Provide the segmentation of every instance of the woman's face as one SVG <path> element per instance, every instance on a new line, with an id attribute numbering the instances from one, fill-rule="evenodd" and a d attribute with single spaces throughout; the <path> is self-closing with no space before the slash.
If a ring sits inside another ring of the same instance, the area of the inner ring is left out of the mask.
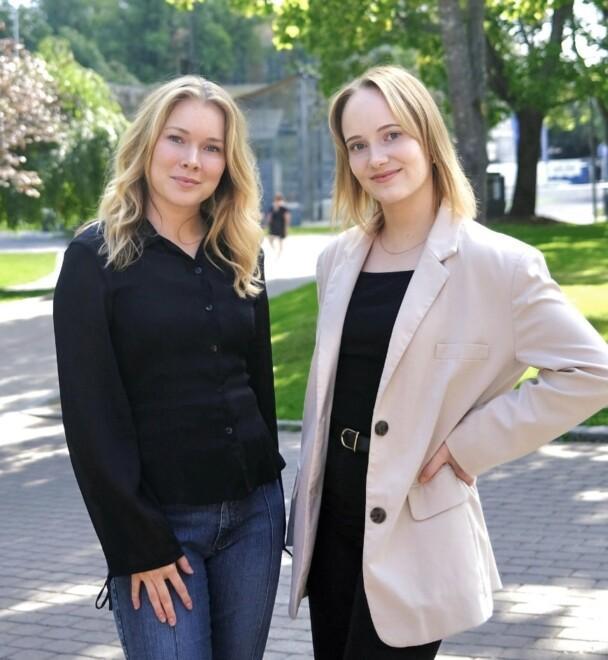
<path id="1" fill-rule="evenodd" d="M 429 160 L 418 141 L 405 132 L 392 112 L 380 91 L 375 88 L 361 88 L 354 93 L 345 104 L 342 116 L 342 131 L 348 152 L 351 171 L 363 189 L 381 204 L 384 210 L 408 201 L 422 193 L 432 193 L 433 185 Z"/>
<path id="2" fill-rule="evenodd" d="M 151 200 L 160 211 L 197 214 L 201 203 L 210 197 L 216 189 L 226 166 L 225 149 L 225 120 L 223 112 L 213 103 L 207 103 L 198 99 L 186 99 L 176 105 L 167 119 L 153 150 L 150 169 L 149 186 Z"/>

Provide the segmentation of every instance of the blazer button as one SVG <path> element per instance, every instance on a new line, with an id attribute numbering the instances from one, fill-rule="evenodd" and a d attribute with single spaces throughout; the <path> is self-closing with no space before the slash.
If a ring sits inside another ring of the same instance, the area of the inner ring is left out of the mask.
<path id="1" fill-rule="evenodd" d="M 385 509 L 378 507 L 376 507 L 371 510 L 370 514 L 370 518 L 374 523 L 379 524 L 383 523 L 386 519 L 387 515 Z"/>
<path id="2" fill-rule="evenodd" d="M 197 275 L 203 274 L 202 273 L 203 271 L 202 267 L 198 266 L 197 265 L 194 269 L 194 273 Z"/>
<path id="3" fill-rule="evenodd" d="M 388 431 L 389 427 L 387 422 L 383 420 L 379 420 L 375 425 L 374 429 L 376 434 L 380 436 L 385 436 Z"/>

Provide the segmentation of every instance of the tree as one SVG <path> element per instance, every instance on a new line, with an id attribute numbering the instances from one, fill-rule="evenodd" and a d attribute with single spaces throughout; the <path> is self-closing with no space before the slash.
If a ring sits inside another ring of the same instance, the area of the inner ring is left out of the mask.
<path id="1" fill-rule="evenodd" d="M 38 156 L 46 161 L 43 202 L 44 206 L 53 210 L 63 226 L 74 226 L 89 218 L 96 206 L 105 182 L 109 162 L 120 135 L 128 123 L 104 80 L 95 71 L 83 67 L 76 61 L 67 41 L 49 36 L 40 45 L 40 53 L 47 63 L 48 70 L 56 82 L 59 101 L 66 128 L 66 138 L 61 148 L 49 153 L 42 153 Z"/>
<path id="2" fill-rule="evenodd" d="M 48 83 L 54 91 L 57 114 L 62 126 L 61 139 L 52 143 L 30 142 L 24 153 L 40 175 L 38 182 L 38 199 L 29 199 L 11 189 L 0 190 L 0 220 L 11 226 L 24 223 L 47 227 L 74 227 L 90 217 L 96 206 L 106 178 L 107 167 L 119 135 L 126 125 L 126 121 L 103 79 L 93 71 L 80 66 L 75 60 L 67 41 L 48 36 L 41 44 L 41 62 L 45 69 Z M 28 103 L 32 92 L 21 89 L 22 96 Z"/>
<path id="3" fill-rule="evenodd" d="M 533 0 L 523 3 L 518 0 L 494 0 L 487 4 L 486 42 L 488 69 L 488 83 L 494 93 L 510 107 L 516 116 L 518 126 L 517 157 L 518 167 L 512 206 L 508 214 L 517 219 L 525 219 L 534 216 L 536 203 L 537 165 L 540 155 L 540 139 L 543 120 L 552 108 L 574 98 L 575 69 L 572 62 L 566 60 L 563 53 L 564 31 L 573 14 L 573 0 Z"/>
<path id="4" fill-rule="evenodd" d="M 486 90 L 485 83 L 485 43 L 483 23 L 484 13 L 484 0 L 470 0 L 465 4 L 466 15 L 459 0 L 439 0 L 439 11 L 443 48 L 444 53 L 451 55 L 446 58 L 446 63 L 454 130 L 459 153 L 463 163 L 465 171 L 471 180 L 477 197 L 480 212 L 478 219 L 485 220 L 487 155 L 486 144 L 486 118 L 484 112 Z"/>
<path id="5" fill-rule="evenodd" d="M 62 138 L 59 106 L 53 80 L 42 59 L 33 55 L 11 40 L 0 40 L 0 186 L 13 189 L 19 193 L 34 197 L 38 196 L 42 181 L 36 169 L 26 169 L 27 158 L 26 151 L 29 144 L 61 142 Z"/>

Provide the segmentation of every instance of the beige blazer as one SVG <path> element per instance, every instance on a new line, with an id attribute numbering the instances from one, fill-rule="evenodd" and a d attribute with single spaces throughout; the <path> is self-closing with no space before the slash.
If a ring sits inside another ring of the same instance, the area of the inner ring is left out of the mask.
<path id="1" fill-rule="evenodd" d="M 366 494 L 366 518 L 362 571 L 371 615 L 380 639 L 392 646 L 421 645 L 478 625 L 490 617 L 493 607 L 492 591 L 501 587 L 476 487 L 469 487 L 459 480 L 449 466 L 444 466 L 430 483 L 421 486 L 416 476 L 444 440 L 463 469 L 474 476 L 527 453 L 552 440 L 608 403 L 608 352 L 606 343 L 565 298 L 550 276 L 541 253 L 524 243 L 490 230 L 469 219 L 457 220 L 442 206 L 396 318 L 374 408 Z M 318 259 L 319 314 L 316 345 L 306 394 L 300 463 L 293 494 L 288 543 L 294 549 L 289 613 L 294 618 L 305 592 L 320 508 L 329 423 L 342 327 L 353 288 L 373 239 L 355 227 L 338 237 Z M 539 368 L 539 377 L 512 388 L 529 364 Z M 373 428 L 381 420 L 388 425 L 388 433 L 379 436 Z M 387 512 L 384 522 L 381 516 L 370 517 L 371 510 L 378 507 Z"/>

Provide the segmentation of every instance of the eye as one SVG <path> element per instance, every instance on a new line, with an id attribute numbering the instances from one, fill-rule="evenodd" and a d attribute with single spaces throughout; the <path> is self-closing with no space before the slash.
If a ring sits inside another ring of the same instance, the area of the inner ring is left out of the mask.
<path id="1" fill-rule="evenodd" d="M 393 141 L 397 139 L 401 136 L 401 132 L 395 131 L 390 131 L 386 136 L 387 141 Z"/>
<path id="2" fill-rule="evenodd" d="M 219 146 L 212 144 L 205 146 L 205 150 L 209 151 L 213 153 L 221 153 L 222 149 Z"/>
<path id="3" fill-rule="evenodd" d="M 169 141 L 171 141 L 177 144 L 182 144 L 183 142 L 183 138 L 179 135 L 173 134 L 169 134 L 167 137 Z"/>
<path id="4" fill-rule="evenodd" d="M 360 142 L 354 142 L 356 143 L 351 143 L 348 148 L 350 152 L 356 152 L 360 151 L 365 148 L 365 144 Z"/>

